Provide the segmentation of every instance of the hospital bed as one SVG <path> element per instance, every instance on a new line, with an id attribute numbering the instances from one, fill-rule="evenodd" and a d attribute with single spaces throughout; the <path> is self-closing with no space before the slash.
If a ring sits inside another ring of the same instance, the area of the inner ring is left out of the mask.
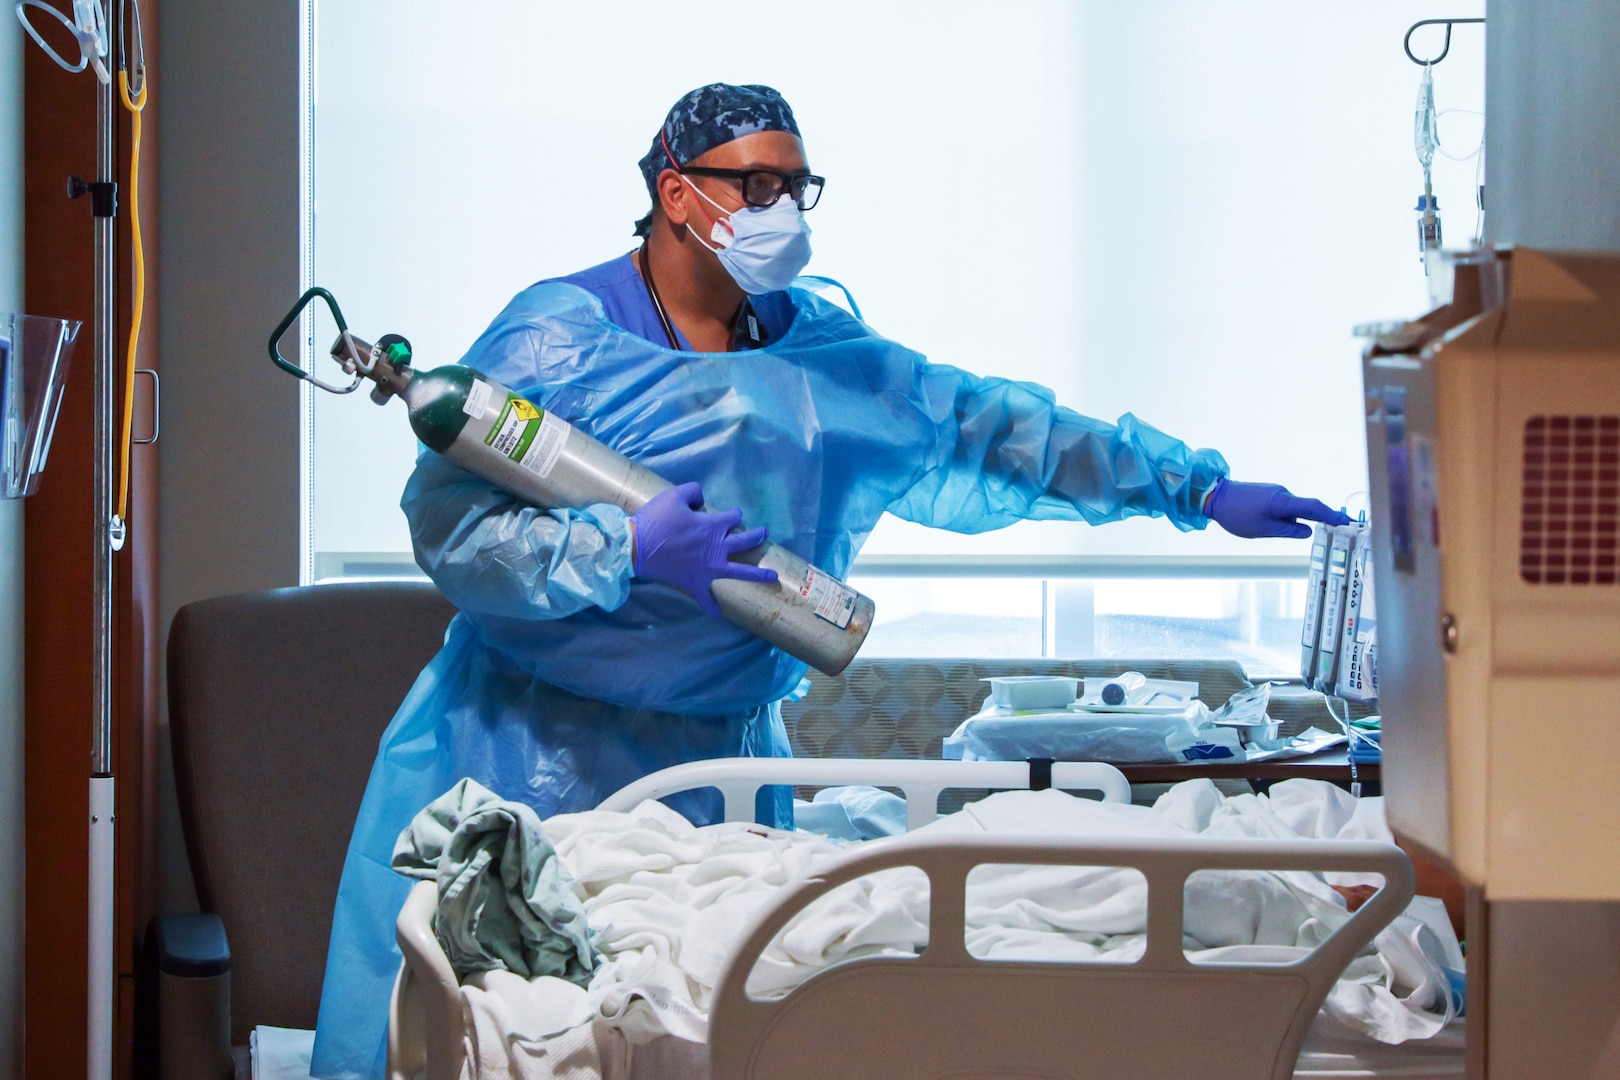
<path id="1" fill-rule="evenodd" d="M 1388 1067 L 1341 1054 L 1295 1067 L 1316 1012 L 1344 968 L 1410 901 L 1415 883 L 1410 862 L 1397 847 L 1373 842 L 1305 840 L 1068 838 L 1024 835 L 896 837 L 855 846 L 823 875 L 784 890 L 739 935 L 712 1002 L 708 1054 L 677 1073 L 662 1056 L 659 1080 L 716 1080 L 883 1077 L 887 1080 L 1173 1077 L 1459 1076 L 1461 1053 L 1399 1053 Z M 1148 880 L 1147 946 L 1136 964 L 976 960 L 964 945 L 967 874 L 983 864 L 1129 867 Z M 1192 963 L 1183 951 L 1183 888 L 1189 874 L 1201 870 L 1335 870 L 1382 874 L 1384 887 L 1308 957 L 1290 964 Z M 918 868 L 929 876 L 929 943 L 918 957 L 866 957 L 828 967 L 780 999 L 753 998 L 744 987 L 762 951 L 795 914 L 845 882 L 898 866 Z M 627 812 L 646 800 L 697 788 L 719 788 L 728 822 L 749 819 L 759 786 L 859 784 L 897 788 L 907 797 L 908 830 L 932 820 L 938 795 L 952 788 L 1014 789 L 1031 787 L 1031 766 L 1025 763 L 844 760 L 740 759 L 694 763 L 653 774 L 609 797 L 600 809 Z M 390 1078 L 458 1078 L 464 1063 L 462 1007 L 455 975 L 433 932 L 437 885 L 422 881 L 413 888 L 396 924 L 403 959 L 391 1005 L 388 1057 Z M 1106 801 L 1129 802 L 1129 786 L 1117 769 L 1096 763 L 1055 763 L 1036 785 L 1097 793 Z"/>
<path id="2" fill-rule="evenodd" d="M 188 604 L 176 614 L 168 642 L 168 694 L 178 809 L 201 909 L 217 918 L 229 943 L 228 1032 L 192 1032 L 199 1041 L 235 1046 L 242 1058 L 255 1025 L 307 1031 L 315 1025 L 333 905 L 349 836 L 380 734 L 421 668 L 438 649 L 454 610 L 430 583 L 389 581 L 321 585 L 213 598 Z M 783 706 L 799 767 L 814 769 L 824 759 L 859 755 L 877 760 L 853 765 L 888 770 L 937 758 L 939 739 L 977 708 L 986 693 L 981 676 L 1012 673 L 1090 676 L 1130 667 L 1154 676 L 1199 682 L 1212 703 L 1248 685 L 1241 669 L 1229 661 L 869 660 L 858 659 L 842 677 L 814 674 L 808 699 Z M 984 787 L 1026 787 L 1027 781 L 972 779 L 967 788 L 947 788 L 939 802 L 942 813 Z M 869 774 L 840 764 L 836 784 L 863 782 Z M 355 643 L 388 640 L 389 664 Z M 1321 721 L 1303 713 L 1284 722 L 1299 726 Z M 164 958 L 149 947 L 143 962 L 160 967 Z M 1022 763 L 1003 767 L 1028 773 Z"/>

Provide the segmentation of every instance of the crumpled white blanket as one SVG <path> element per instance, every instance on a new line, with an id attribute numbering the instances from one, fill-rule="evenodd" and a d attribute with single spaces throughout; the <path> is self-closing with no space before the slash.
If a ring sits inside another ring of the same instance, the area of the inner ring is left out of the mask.
<path id="1" fill-rule="evenodd" d="M 550 818 L 545 829 L 574 877 L 604 963 L 587 989 L 506 985 L 496 972 L 463 989 L 469 1076 L 578 1080 L 643 1075 L 634 1054 L 667 1034 L 701 1048 L 715 986 L 742 927 L 783 889 L 808 879 L 848 850 L 822 837 L 736 823 L 697 828 L 658 802 L 646 802 L 630 813 L 589 812 Z M 1224 796 L 1206 779 L 1172 787 L 1152 808 L 1087 801 L 1055 791 L 995 794 L 925 828 L 934 834 L 1033 833 L 1079 837 L 1233 836 L 1390 839 L 1380 798 L 1355 799 L 1332 785 L 1304 779 L 1280 782 L 1266 795 Z M 968 949 L 980 957 L 1131 961 L 1140 956 L 1145 939 L 1145 884 L 1135 871 L 1105 868 L 983 867 L 973 872 L 967 896 Z M 1284 962 L 1303 955 L 1348 918 L 1343 899 L 1329 885 L 1371 883 L 1362 876 L 1207 870 L 1188 879 L 1185 944 L 1193 958 Z M 1461 951 L 1438 903 L 1419 902 L 1376 938 L 1374 949 L 1353 961 L 1322 1007 L 1323 1018 L 1336 1029 L 1391 1043 L 1433 1036 L 1455 1015 L 1446 968 L 1462 969 Z M 799 915 L 770 946 L 748 981 L 751 992 L 782 995 L 831 963 L 866 955 L 913 952 L 927 942 L 927 881 L 919 870 L 894 869 L 839 887 Z"/>
<path id="2" fill-rule="evenodd" d="M 542 976 L 530 981 L 509 971 L 495 970 L 472 973 L 461 986 L 466 1056 L 463 1076 L 485 1080 L 523 1080 L 539 1076 L 551 1080 L 594 1080 L 625 1075 L 629 1051 L 624 1039 L 596 1019 L 585 989 L 556 977 Z"/>

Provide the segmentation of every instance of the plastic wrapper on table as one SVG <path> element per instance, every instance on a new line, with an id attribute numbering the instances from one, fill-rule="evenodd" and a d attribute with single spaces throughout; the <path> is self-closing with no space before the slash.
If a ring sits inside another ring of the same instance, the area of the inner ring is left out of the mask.
<path id="1" fill-rule="evenodd" d="M 975 760 L 1023 760 L 1041 757 L 1064 761 L 1103 761 L 1118 764 L 1177 762 L 1184 758 L 1167 748 L 1167 740 L 1177 737 L 1196 744 L 1206 710 L 1197 703 L 1181 714 L 1093 714 L 1068 710 L 1010 715 L 988 709 L 966 721 L 944 740 L 943 756 L 948 759 Z"/>

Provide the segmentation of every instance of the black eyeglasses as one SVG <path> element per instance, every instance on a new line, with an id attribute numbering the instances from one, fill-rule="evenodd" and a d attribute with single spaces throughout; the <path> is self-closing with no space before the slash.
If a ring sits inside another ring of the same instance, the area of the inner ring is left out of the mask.
<path id="1" fill-rule="evenodd" d="M 693 166 L 678 170 L 683 174 L 740 180 L 742 197 L 747 205 L 758 207 L 767 207 L 775 204 L 782 194 L 788 193 L 801 211 L 811 210 L 817 204 L 825 183 L 823 177 L 810 174 L 786 174 L 773 170 L 760 168 L 744 170 L 702 167 Z"/>

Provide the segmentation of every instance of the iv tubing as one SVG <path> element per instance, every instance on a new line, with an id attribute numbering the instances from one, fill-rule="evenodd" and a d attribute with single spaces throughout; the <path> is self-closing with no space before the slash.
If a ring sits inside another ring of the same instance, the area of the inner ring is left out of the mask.
<path id="1" fill-rule="evenodd" d="M 15 7 L 17 17 L 29 35 L 50 58 L 61 68 L 71 74 L 82 72 L 89 65 L 89 58 L 84 53 L 81 46 L 80 58 L 77 66 L 71 65 L 47 43 L 24 12 L 27 7 L 33 7 L 46 11 L 70 31 L 77 40 L 78 28 L 74 22 L 61 12 L 42 0 L 17 0 Z"/>
<path id="2" fill-rule="evenodd" d="M 138 95 L 131 100 L 127 70 L 119 70 L 119 83 L 123 104 L 132 116 L 132 142 L 129 189 L 129 199 L 133 239 L 134 281 L 131 328 L 128 342 L 119 449 L 117 516 L 127 522 L 135 370 L 137 362 L 137 347 L 141 330 L 145 285 L 144 254 L 139 213 L 138 173 L 140 158 L 142 126 L 142 113 L 147 101 L 147 86 L 143 65 L 136 70 L 140 89 Z"/>

